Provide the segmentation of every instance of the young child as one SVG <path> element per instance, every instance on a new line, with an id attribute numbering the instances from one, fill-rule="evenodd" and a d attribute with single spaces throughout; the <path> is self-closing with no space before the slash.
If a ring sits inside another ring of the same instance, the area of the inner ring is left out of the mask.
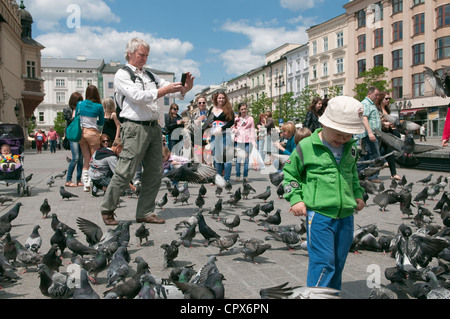
<path id="1" fill-rule="evenodd" d="M 93 155 L 90 161 L 89 176 L 93 184 L 92 188 L 91 193 L 94 197 L 98 197 L 97 192 L 101 189 L 106 190 L 110 182 L 115 170 L 115 167 L 117 163 L 118 157 L 123 148 L 120 138 L 115 139 L 111 147 L 105 146 L 97 150 Z"/>
<path id="2" fill-rule="evenodd" d="M 358 134 L 364 131 L 362 119 L 363 107 L 360 102 L 350 97 L 340 96 L 330 100 L 324 113 L 319 120 L 323 127 L 317 130 L 310 136 L 300 141 L 296 149 L 292 153 L 283 170 L 284 176 L 285 197 L 291 204 L 290 210 L 296 216 L 307 216 L 307 246 L 309 257 L 309 262 L 307 278 L 307 287 L 328 287 L 341 290 L 342 273 L 353 237 L 353 214 L 355 210 L 360 211 L 365 205 L 363 199 L 364 190 L 359 183 L 356 166 L 358 152 L 355 142 L 352 138 L 353 134 Z"/>
<path id="3" fill-rule="evenodd" d="M 164 146 L 162 151 L 163 153 L 163 174 L 167 173 L 169 171 L 174 168 L 174 166 L 178 165 L 182 165 L 187 163 L 191 161 L 187 158 L 180 156 L 179 156 L 172 154 L 168 147 Z"/>
<path id="4" fill-rule="evenodd" d="M 301 127 L 296 130 L 294 137 L 294 141 L 295 145 L 299 145 L 297 144 L 303 139 L 311 135 L 312 134 L 310 130 L 306 127 Z"/>
<path id="5" fill-rule="evenodd" d="M 13 155 L 11 152 L 11 148 L 9 144 L 3 144 L 1 147 L 1 155 L 0 157 L 1 163 L 0 165 L 2 170 L 5 171 L 9 169 L 11 171 L 15 170 L 17 164 L 20 164 L 20 160 L 18 155 Z"/>

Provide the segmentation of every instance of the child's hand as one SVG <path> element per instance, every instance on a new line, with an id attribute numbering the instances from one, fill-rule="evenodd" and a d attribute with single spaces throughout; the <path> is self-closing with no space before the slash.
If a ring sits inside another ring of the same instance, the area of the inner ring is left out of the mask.
<path id="1" fill-rule="evenodd" d="M 365 206 L 365 204 L 363 200 L 359 198 L 357 198 L 356 201 L 357 205 L 356 210 L 358 211 L 362 210 Z"/>
<path id="2" fill-rule="evenodd" d="M 306 216 L 307 212 L 305 203 L 303 202 L 299 202 L 290 207 L 292 208 L 288 211 L 293 212 L 294 216 Z"/>

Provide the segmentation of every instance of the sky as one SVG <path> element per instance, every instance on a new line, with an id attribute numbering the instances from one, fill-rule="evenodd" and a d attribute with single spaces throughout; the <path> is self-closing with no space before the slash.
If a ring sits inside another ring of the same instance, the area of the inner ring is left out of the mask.
<path id="1" fill-rule="evenodd" d="M 345 13 L 343 6 L 349 0 L 224 0 L 220 1 L 194 0 L 189 1 L 183 0 L 146 0 L 23 0 L 24 5 L 33 17 L 33 38 L 46 47 L 42 52 L 43 57 L 74 58 L 78 55 L 84 55 L 89 59 L 104 59 L 105 64 L 115 60 L 125 64 L 124 53 L 127 41 L 135 37 L 142 38 L 150 44 L 151 49 L 147 63 L 150 68 L 175 73 L 176 80 L 180 78 L 182 72 L 191 72 L 195 78 L 194 87 L 186 97 L 184 103 L 188 103 L 196 94 L 209 85 L 217 85 L 258 67 L 264 65 L 266 53 L 286 43 L 306 44 L 308 40 L 306 29 Z"/>

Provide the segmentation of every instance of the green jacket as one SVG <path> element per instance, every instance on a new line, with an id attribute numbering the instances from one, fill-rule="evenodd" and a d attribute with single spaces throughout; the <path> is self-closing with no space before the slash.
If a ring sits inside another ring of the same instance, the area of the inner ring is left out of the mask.
<path id="1" fill-rule="evenodd" d="M 283 168 L 284 178 L 283 184 L 285 188 L 284 198 L 290 202 L 291 206 L 299 202 L 304 202 L 307 208 L 332 218 L 343 218 L 352 215 L 357 205 L 356 198 L 363 198 L 364 190 L 360 185 L 356 168 L 356 163 L 358 158 L 358 154 L 355 140 L 351 140 L 344 145 L 344 151 L 339 166 L 331 152 L 322 142 L 317 134 L 323 129 L 318 129 L 311 136 L 304 139 L 299 142 L 301 149 L 303 160 L 299 154 L 298 149 L 293 151 L 289 159 Z"/>

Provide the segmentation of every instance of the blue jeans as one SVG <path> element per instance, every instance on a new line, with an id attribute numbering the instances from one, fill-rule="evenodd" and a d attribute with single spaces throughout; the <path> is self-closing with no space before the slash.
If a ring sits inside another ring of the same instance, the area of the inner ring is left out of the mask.
<path id="1" fill-rule="evenodd" d="M 375 159 L 380 157 L 380 151 L 379 142 L 377 138 L 374 142 L 370 141 L 369 136 L 365 136 L 362 140 L 363 144 L 364 144 L 367 151 L 367 154 L 361 158 L 361 161 L 363 161 Z M 357 167 L 358 171 L 358 172 L 365 168 L 369 166 L 369 164 L 364 164 Z M 379 173 L 380 172 L 377 172 L 369 178 L 369 180 L 376 179 L 378 179 Z"/>
<path id="2" fill-rule="evenodd" d="M 55 153 L 56 152 L 57 140 L 49 140 L 49 144 L 51 153 Z"/>
<path id="3" fill-rule="evenodd" d="M 231 177 L 231 173 L 232 167 L 231 161 L 224 162 L 223 155 L 224 149 L 227 144 L 227 134 L 223 134 L 223 137 L 216 138 L 214 135 L 211 137 L 212 153 L 214 161 L 214 166 L 219 174 L 224 177 L 225 181 L 229 181 Z M 229 135 L 228 139 L 230 139 Z M 224 175 L 223 173 L 224 170 Z M 230 144 L 231 147 L 231 143 Z"/>
<path id="4" fill-rule="evenodd" d="M 235 147 L 243 147 L 246 153 L 245 159 L 244 162 L 244 169 L 243 176 L 244 178 L 248 177 L 249 167 L 249 161 L 250 147 L 250 143 L 239 143 L 235 142 Z M 236 158 L 236 177 L 240 177 L 241 173 L 241 158 Z"/>
<path id="5" fill-rule="evenodd" d="M 73 171 L 74 173 L 75 166 L 77 166 L 77 172 L 76 174 L 77 178 L 77 182 L 82 180 L 81 179 L 83 164 L 83 158 L 82 154 L 81 149 L 78 142 L 70 142 L 70 148 L 72 156 L 71 162 L 69 163 L 68 170 L 66 177 L 66 181 L 68 182 L 72 181 Z"/>
<path id="6" fill-rule="evenodd" d="M 354 221 L 353 215 L 340 219 L 333 219 L 316 212 L 309 210 L 307 212 L 307 245 L 309 260 L 307 279 L 307 287 L 328 287 L 341 290 L 342 274 L 351 244 L 353 239 Z"/>

